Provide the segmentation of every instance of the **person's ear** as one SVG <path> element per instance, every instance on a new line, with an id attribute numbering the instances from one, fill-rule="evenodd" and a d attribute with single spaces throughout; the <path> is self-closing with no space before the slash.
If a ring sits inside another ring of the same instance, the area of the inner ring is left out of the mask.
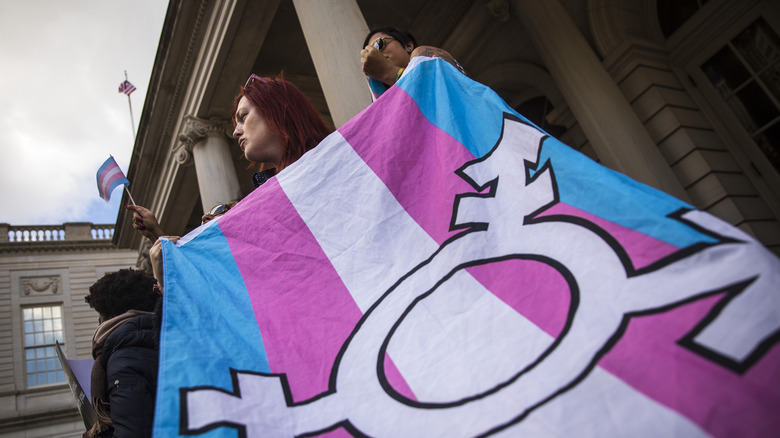
<path id="1" fill-rule="evenodd" d="M 414 43 L 411 42 L 407 43 L 406 48 L 407 53 L 411 53 L 414 49 L 413 44 Z"/>

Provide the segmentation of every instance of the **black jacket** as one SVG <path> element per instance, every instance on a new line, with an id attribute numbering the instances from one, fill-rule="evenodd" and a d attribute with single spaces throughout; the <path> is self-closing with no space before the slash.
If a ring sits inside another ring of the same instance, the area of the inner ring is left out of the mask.
<path id="1" fill-rule="evenodd" d="M 154 314 L 136 316 L 118 327 L 108 337 L 105 341 L 101 358 L 106 371 L 107 384 L 111 418 L 115 437 L 150 437 L 152 431 L 158 367 L 158 345 Z"/>

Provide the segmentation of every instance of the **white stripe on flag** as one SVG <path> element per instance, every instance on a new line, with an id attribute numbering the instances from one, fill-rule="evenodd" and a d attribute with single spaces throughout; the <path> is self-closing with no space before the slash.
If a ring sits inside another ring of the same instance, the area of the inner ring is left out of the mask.
<path id="1" fill-rule="evenodd" d="M 564 395 L 556 398 L 532 413 L 524 420 L 491 437 L 588 437 L 592 438 L 611 437 L 706 437 L 711 436 L 689 420 L 678 413 L 646 397 L 609 373 L 597 367 L 585 380 Z"/>
<path id="2" fill-rule="evenodd" d="M 408 216 L 389 191 L 338 132 L 334 132 L 316 148 L 306 154 L 277 177 L 280 185 L 325 252 L 361 311 L 365 313 L 373 303 L 403 275 L 430 255 L 437 247 L 436 243 Z M 328 197 L 312 197 L 306 188 L 317 187 L 319 193 L 327 193 Z M 399 231 L 405 234 L 392 234 L 381 230 Z M 417 242 L 414 248 L 407 247 L 410 241 Z M 317 166 L 306 164 L 317 162 Z M 343 174 L 348 169 L 351 174 Z"/>
<path id="3" fill-rule="evenodd" d="M 114 164 L 113 167 L 108 170 L 103 176 L 101 180 L 102 183 L 101 188 L 101 192 L 106 196 L 110 195 L 108 192 L 110 187 L 112 183 L 112 178 L 116 175 L 122 172 L 118 165 Z"/>
<path id="4" fill-rule="evenodd" d="M 402 277 L 437 250 L 439 246 L 407 213 L 381 181 L 346 142 L 337 131 L 278 176 L 279 183 L 328 257 L 360 309 L 365 313 L 377 299 Z M 480 393 L 507 379 L 539 355 L 553 342 L 553 338 L 487 290 L 468 273 L 462 270 L 448 280 L 446 293 L 434 293 L 414 309 L 417 324 L 402 324 L 394 334 L 388 349 L 389 355 L 418 399 L 427 402 L 445 402 Z M 625 436 L 704 435 L 698 427 L 680 415 L 648 398 L 607 372 L 597 367 L 583 383 L 534 412 L 528 419 L 510 429 L 532 432 L 534 436 L 600 436 L 616 431 L 616 419 L 624 419 Z M 319 193 L 327 193 L 328 197 L 311 197 L 309 187 L 318 187 Z M 652 416 L 653 422 L 633 421 L 638 416 Z M 563 417 L 579 417 L 582 421 L 564 421 Z M 606 419 L 603 431 L 598 424 L 599 418 Z M 507 404 L 504 408 L 510 411 L 517 408 Z M 496 330 L 500 330 L 503 336 L 495 336 Z"/>

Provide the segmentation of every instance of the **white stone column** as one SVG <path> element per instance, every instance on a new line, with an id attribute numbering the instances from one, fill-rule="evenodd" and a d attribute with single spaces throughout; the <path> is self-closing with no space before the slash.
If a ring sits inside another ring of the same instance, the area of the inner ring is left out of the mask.
<path id="1" fill-rule="evenodd" d="M 576 118 L 603 164 L 627 175 L 636 180 L 654 187 L 685 201 L 689 201 L 688 195 L 613 79 L 605 69 L 559 0 L 512 0 L 513 13 L 519 18 Z"/>
<path id="2" fill-rule="evenodd" d="M 369 29 L 355 0 L 293 0 L 294 5 L 325 97 L 335 125 L 339 127 L 370 104 L 370 95 L 365 76 L 362 72 L 360 60 L 360 47 Z"/>
<path id="3" fill-rule="evenodd" d="M 183 144 L 176 156 L 177 160 L 181 163 L 188 161 L 190 152 L 194 161 L 203 210 L 205 212 L 216 204 L 233 200 L 240 196 L 240 187 L 230 151 L 230 143 L 227 136 L 232 129 L 232 125 L 228 122 L 217 120 L 204 121 L 193 117 L 187 117 L 185 121 L 185 128 L 179 139 Z"/>

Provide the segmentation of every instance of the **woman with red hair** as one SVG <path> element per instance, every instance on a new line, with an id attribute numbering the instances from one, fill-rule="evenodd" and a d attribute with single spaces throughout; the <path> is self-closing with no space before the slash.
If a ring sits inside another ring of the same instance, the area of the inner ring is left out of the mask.
<path id="1" fill-rule="evenodd" d="M 253 175 L 253 184 L 258 187 L 277 173 L 300 158 L 303 154 L 317 145 L 331 132 L 309 99 L 294 85 L 281 77 L 262 77 L 252 74 L 234 99 L 233 111 L 234 135 L 247 161 L 260 164 L 260 171 Z M 140 206 L 125 206 L 133 211 L 133 227 L 154 243 L 149 253 L 153 272 L 162 288 L 162 262 L 159 237 L 165 235 L 152 212 Z M 215 217 L 209 213 L 203 216 L 203 223 Z M 171 241 L 179 238 L 172 236 Z"/>
<path id="2" fill-rule="evenodd" d="M 305 95 L 291 83 L 280 77 L 262 77 L 252 74 L 234 100 L 233 122 L 235 127 L 233 134 L 248 161 L 261 164 L 260 171 L 252 179 L 257 187 L 266 180 L 300 158 L 305 152 L 313 148 L 331 132 L 320 115 Z"/>
<path id="3" fill-rule="evenodd" d="M 260 172 L 253 174 L 253 182 L 256 188 L 290 164 L 297 160 L 307 151 L 313 148 L 331 132 L 320 115 L 306 96 L 291 83 L 281 77 L 262 77 L 252 74 L 234 99 L 233 112 L 233 121 L 235 128 L 233 134 L 247 159 L 252 162 L 260 164 Z M 132 205 L 124 207 L 133 211 L 133 227 L 153 242 L 165 234 L 160 227 L 153 213 L 144 207 Z M 204 223 L 214 217 L 210 213 L 203 216 Z"/>

